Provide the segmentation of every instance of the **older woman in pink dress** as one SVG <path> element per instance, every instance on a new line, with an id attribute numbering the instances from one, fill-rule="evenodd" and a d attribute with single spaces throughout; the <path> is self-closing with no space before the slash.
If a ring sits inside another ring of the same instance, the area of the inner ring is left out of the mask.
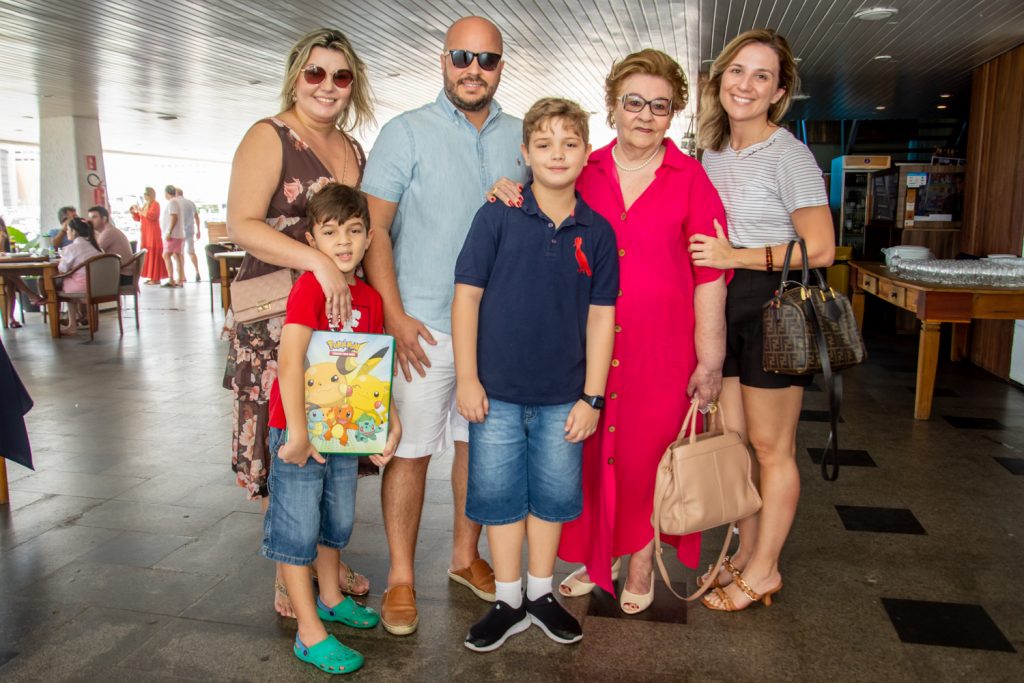
<path id="1" fill-rule="evenodd" d="M 656 468 L 665 448 L 675 438 L 693 395 L 705 404 L 716 398 L 721 388 L 725 343 L 724 303 L 729 272 L 694 266 L 686 248 L 692 234 L 716 235 L 714 220 L 725 226 L 724 209 L 716 191 L 698 162 L 682 153 L 664 134 L 687 102 L 687 83 L 681 67 L 665 53 L 648 49 L 632 54 L 614 65 L 605 82 L 609 124 L 616 128 L 616 140 L 593 152 L 576 185 L 584 200 L 611 223 L 618 237 L 621 293 L 616 306 L 616 340 L 606 393 L 606 403 L 597 432 L 584 446 L 584 512 L 579 519 L 564 526 L 559 555 L 565 561 L 585 563 L 561 583 L 562 595 L 575 596 L 589 592 L 595 584 L 613 593 L 612 561 L 629 554 L 628 572 L 619 600 L 623 612 L 636 613 L 648 608 L 653 599 L 654 532 L 651 522 Z M 667 538 L 686 565 L 697 565 L 701 538 L 697 535 Z"/>

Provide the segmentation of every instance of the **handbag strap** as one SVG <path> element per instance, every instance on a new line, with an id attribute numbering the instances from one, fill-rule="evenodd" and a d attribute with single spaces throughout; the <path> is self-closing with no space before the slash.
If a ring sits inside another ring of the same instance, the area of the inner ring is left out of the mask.
<path id="1" fill-rule="evenodd" d="M 826 391 L 829 399 L 830 431 L 829 437 L 822 454 L 821 467 L 822 477 L 827 481 L 834 481 L 838 478 L 839 465 L 838 429 L 837 425 L 843 391 L 841 375 L 833 373 L 822 324 L 816 309 L 810 300 L 805 300 L 804 305 L 808 319 L 814 327 L 817 350 L 826 384 Z"/>
<path id="2" fill-rule="evenodd" d="M 656 497 L 655 504 L 654 523 L 655 557 L 662 580 L 668 589 L 679 599 L 689 602 L 699 599 L 709 588 L 712 582 L 710 579 L 698 588 L 694 593 L 687 597 L 679 594 L 672 587 L 663 558 L 663 549 L 661 543 L 660 518 L 660 501 Z M 722 567 L 730 545 L 736 524 L 735 522 L 730 524 L 714 568 L 709 573 L 709 577 L 716 577 Z"/>
<path id="3" fill-rule="evenodd" d="M 687 597 L 680 595 L 673 589 L 662 557 L 663 551 L 661 544 L 660 516 L 662 503 L 662 498 L 656 495 L 654 502 L 653 519 L 655 546 L 655 558 L 663 581 L 670 591 L 679 599 L 691 602 L 699 598 L 709 589 L 711 581 L 707 582 L 691 595 Z M 696 417 L 699 401 L 696 397 L 692 399 L 690 408 L 684 420 L 683 425 L 677 440 L 684 437 L 688 425 L 692 425 L 690 436 L 691 444 L 696 440 Z M 717 576 L 727 554 L 735 527 L 735 523 L 731 523 L 715 566 L 709 576 Z M 723 434 L 726 429 L 724 415 L 719 404 L 716 409 Z M 711 414 L 709 412 L 708 423 Z"/>
<path id="4" fill-rule="evenodd" d="M 807 253 L 805 241 L 801 238 L 788 242 L 780 279 L 779 291 L 780 295 L 785 289 L 785 286 L 789 279 L 792 255 L 795 246 L 799 244 L 801 251 L 801 283 L 805 287 L 810 286 L 810 277 L 809 268 L 807 262 Z M 818 273 L 819 281 L 822 281 Z"/>

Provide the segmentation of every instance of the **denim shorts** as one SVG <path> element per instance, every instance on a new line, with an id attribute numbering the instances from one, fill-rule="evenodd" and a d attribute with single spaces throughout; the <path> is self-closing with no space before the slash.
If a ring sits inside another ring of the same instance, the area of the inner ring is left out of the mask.
<path id="1" fill-rule="evenodd" d="M 281 461 L 277 456 L 284 439 L 284 430 L 271 427 L 268 441 L 271 464 L 268 482 L 270 497 L 264 523 L 264 536 L 260 554 L 269 559 L 292 565 L 304 566 L 312 564 L 317 554 L 317 544 L 340 550 L 347 545 L 354 524 L 357 480 L 358 458 L 344 455 L 326 455 L 326 464 L 320 464 L 311 457 L 303 467 Z"/>
<path id="2" fill-rule="evenodd" d="M 521 405 L 489 399 L 489 412 L 483 423 L 469 423 L 469 462 L 466 516 L 482 525 L 504 525 L 522 520 L 529 514 L 548 522 L 568 522 L 578 517 L 582 510 L 582 443 L 571 443 L 565 440 L 565 422 L 575 402 L 556 405 Z"/>

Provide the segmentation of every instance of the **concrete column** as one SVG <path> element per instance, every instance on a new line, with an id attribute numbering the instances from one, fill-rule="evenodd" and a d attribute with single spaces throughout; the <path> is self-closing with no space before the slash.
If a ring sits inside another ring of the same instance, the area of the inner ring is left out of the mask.
<path id="1" fill-rule="evenodd" d="M 40 224 L 43 231 L 59 226 L 57 222 L 57 212 L 60 207 L 73 205 L 83 217 L 90 206 L 99 204 L 110 207 L 106 197 L 105 180 L 106 176 L 98 117 L 60 116 L 40 118 Z M 97 192 L 97 184 L 101 187 L 101 191 Z"/>

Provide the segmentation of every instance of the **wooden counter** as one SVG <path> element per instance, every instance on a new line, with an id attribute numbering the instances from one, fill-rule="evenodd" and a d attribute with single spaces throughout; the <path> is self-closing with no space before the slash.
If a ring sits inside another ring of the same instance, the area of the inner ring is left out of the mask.
<path id="1" fill-rule="evenodd" d="M 973 319 L 997 319 L 1008 320 L 1024 318 L 1024 289 L 1001 288 L 997 287 L 941 285 L 906 279 L 893 274 L 881 263 L 852 262 L 853 306 L 858 325 L 862 327 L 865 294 L 871 294 L 896 306 L 913 313 L 921 323 L 915 399 L 915 419 L 927 420 L 930 416 L 938 357 L 940 327 L 942 323 L 953 323 L 954 329 L 951 358 L 958 361 L 967 353 L 969 324 Z"/>

